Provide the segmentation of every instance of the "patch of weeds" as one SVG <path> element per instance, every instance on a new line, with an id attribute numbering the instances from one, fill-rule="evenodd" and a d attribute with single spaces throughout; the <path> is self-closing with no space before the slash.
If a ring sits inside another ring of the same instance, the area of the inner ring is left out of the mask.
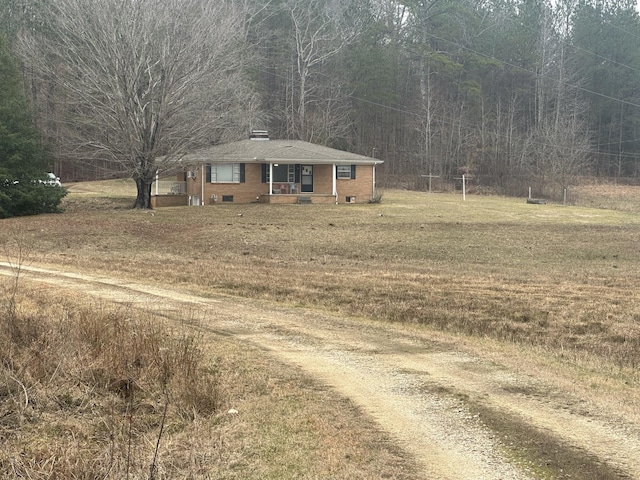
<path id="1" fill-rule="evenodd" d="M 0 478 L 45 478 L 70 478 L 86 477 L 115 478 L 141 477 L 149 468 L 149 462 L 153 457 L 153 467 L 166 469 L 168 476 L 188 471 L 189 465 L 179 462 L 182 452 L 168 462 L 163 443 L 172 444 L 177 436 L 184 436 L 194 423 L 181 422 L 180 417 L 208 418 L 219 411 L 223 395 L 216 370 L 204 367 L 200 338 L 192 335 L 179 335 L 149 313 L 127 308 L 108 310 L 97 306 L 57 308 L 59 300 L 22 286 L 15 295 L 13 308 L 0 308 L 0 379 L 7 379 L 7 389 L 0 389 L 0 418 L 3 428 L 0 450 L 16 461 L 7 463 L 0 454 Z M 162 430 L 166 424 L 180 424 L 183 428 Z M 74 449 L 66 448 L 64 444 L 70 438 L 74 438 Z M 162 438 L 173 435 L 168 441 Z"/>
<path id="2" fill-rule="evenodd" d="M 626 473 L 619 469 L 610 465 L 604 460 L 593 455 L 582 449 L 566 443 L 560 440 L 553 435 L 531 425 L 514 415 L 501 410 L 497 410 L 475 402 L 467 402 L 467 408 L 474 414 L 478 415 L 485 426 L 495 433 L 503 449 L 515 462 L 524 466 L 532 472 L 539 478 L 546 479 L 587 479 L 610 480 L 631 479 Z"/>
<path id="3" fill-rule="evenodd" d="M 534 474 L 536 478 L 552 480 L 577 479 L 617 480 L 630 478 L 625 472 L 608 464 L 605 460 L 597 457 L 578 447 L 565 443 L 553 435 L 529 424 L 524 420 L 513 414 L 487 406 L 481 402 L 473 399 L 467 394 L 454 388 L 433 383 L 425 383 L 419 388 L 420 392 L 452 398 L 462 403 L 472 416 L 479 418 L 484 426 L 494 433 L 499 441 L 499 445 L 513 462 L 524 467 L 528 471 Z M 505 387 L 504 390 L 514 394 L 537 395 L 544 395 L 544 393 L 530 387 Z"/>
<path id="4" fill-rule="evenodd" d="M 423 375 L 427 376 L 430 375 L 428 371 L 418 370 L 410 368 L 403 368 L 396 370 L 398 374 L 414 375 Z"/>
<path id="5" fill-rule="evenodd" d="M 382 203 L 383 194 L 384 193 L 380 192 L 378 193 L 367 202 L 370 204 L 378 204 Z"/>
<path id="6" fill-rule="evenodd" d="M 418 391 L 425 394 L 435 395 L 444 397 L 448 397 L 465 403 L 469 401 L 470 397 L 467 393 L 461 392 L 452 387 L 448 387 L 435 383 L 426 382 L 428 383 L 424 383 L 418 387 Z"/>
<path id="7" fill-rule="evenodd" d="M 83 403 L 82 399 L 76 398 L 69 392 L 64 392 L 56 397 L 56 401 L 60 408 L 64 410 L 73 410 L 81 406 Z"/>

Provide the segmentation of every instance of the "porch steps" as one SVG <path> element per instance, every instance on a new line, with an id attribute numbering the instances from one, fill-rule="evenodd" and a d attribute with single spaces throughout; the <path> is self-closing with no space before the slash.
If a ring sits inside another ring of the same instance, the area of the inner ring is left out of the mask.
<path id="1" fill-rule="evenodd" d="M 297 201 L 298 204 L 312 204 L 312 200 L 311 197 L 307 196 L 298 196 Z"/>

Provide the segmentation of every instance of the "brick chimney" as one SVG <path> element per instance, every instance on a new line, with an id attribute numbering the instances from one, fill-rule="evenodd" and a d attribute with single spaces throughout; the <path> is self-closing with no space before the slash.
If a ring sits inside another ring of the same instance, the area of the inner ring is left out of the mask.
<path id="1" fill-rule="evenodd" d="M 269 140 L 269 135 L 267 130 L 252 130 L 249 138 L 252 140 Z"/>

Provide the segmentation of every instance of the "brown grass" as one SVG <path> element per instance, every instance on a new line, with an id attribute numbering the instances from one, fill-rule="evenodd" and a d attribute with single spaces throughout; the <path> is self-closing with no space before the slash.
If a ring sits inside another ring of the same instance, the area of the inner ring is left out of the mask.
<path id="1" fill-rule="evenodd" d="M 14 296 L 10 290 L 2 292 L 15 300 L 16 308 L 12 311 L 3 306 L 0 318 L 0 371 L 5 387 L 0 393 L 0 428 L 3 448 L 0 457 L 0 477 L 10 478 L 141 478 L 142 472 L 149 471 L 153 456 L 152 447 L 159 436 L 164 408 L 171 407 L 171 424 L 178 437 L 189 433 L 194 415 L 209 417 L 220 412 L 221 401 L 217 373 L 206 366 L 205 358 L 194 335 L 171 330 L 156 318 L 122 308 L 114 310 L 97 305 L 80 307 L 70 299 L 62 301 L 36 291 L 22 289 Z M 188 465 L 172 465 L 177 473 Z"/>
<path id="2" fill-rule="evenodd" d="M 386 191 L 381 204 L 338 206 L 294 205 L 233 205 L 160 209 L 150 213 L 124 209 L 135 193 L 126 196 L 126 181 L 117 197 L 110 197 L 101 183 L 96 194 L 71 190 L 65 214 L 3 220 L 0 238 L 10 259 L 20 255 L 35 263 L 166 284 L 204 295 L 220 292 L 330 310 L 346 314 L 433 327 L 448 332 L 496 340 L 545 352 L 552 359 L 634 385 L 638 382 L 640 359 L 640 307 L 635 296 L 640 289 L 638 245 L 640 238 L 640 217 L 630 198 L 640 198 L 640 188 L 618 190 L 618 204 L 610 190 L 598 208 L 527 205 L 523 199 L 469 196 L 464 203 L 459 195 Z M 276 368 L 272 359 L 234 347 L 232 341 L 219 339 L 216 350 L 198 358 L 216 358 L 211 371 L 216 382 L 228 377 L 239 381 L 218 383 L 221 397 L 204 410 L 204 422 L 187 403 L 169 429 L 181 439 L 190 439 L 182 450 L 171 443 L 175 457 L 218 473 L 213 478 L 247 478 L 247 471 L 257 472 L 252 478 L 296 478 L 304 471 L 322 471 L 335 478 L 369 478 L 357 471 L 365 466 L 345 463 L 343 455 L 353 458 L 377 451 L 391 466 L 403 462 L 396 452 L 376 442 L 370 426 L 340 444 L 336 439 L 353 428 L 335 430 L 348 419 L 332 419 L 337 410 L 312 402 L 319 385 L 305 385 L 301 374 Z M 149 421 L 147 444 L 157 435 L 162 383 L 155 373 L 154 422 Z M 205 432 L 213 432 L 215 459 L 199 455 Z M 220 414 L 219 404 L 252 412 L 238 421 Z M 21 403 L 18 384 L 11 389 L 10 402 Z M 262 445 L 248 445 L 248 439 L 268 438 Z M 326 446 L 324 455 L 311 455 L 320 443 Z M 135 457 L 148 466 L 150 451 Z M 68 404 L 81 397 L 73 386 Z M 128 379 L 128 370 L 108 368 Z M 52 373 L 46 370 L 34 382 L 42 382 Z M 304 446 L 288 450 L 287 446 L 292 440 Z M 347 441 L 363 440 L 349 448 Z"/>
<path id="3" fill-rule="evenodd" d="M 261 352 L 193 328 L 199 320 L 187 318 L 188 329 L 138 310 L 94 304 L 59 290 L 44 292 L 21 286 L 15 296 L 12 283 L 4 281 L 3 298 L 14 298 L 16 307 L 11 313 L 4 302 L 0 308 L 0 478 L 131 479 L 227 478 L 264 479 L 300 478 L 313 471 L 313 478 L 375 478 L 382 471 L 390 478 L 419 478 L 410 459 L 406 459 L 349 402 L 309 380 L 296 369 L 278 363 Z M 238 414 L 227 413 L 233 407 Z"/>
<path id="4" fill-rule="evenodd" d="M 572 189 L 570 197 L 572 203 L 579 205 L 596 208 L 635 212 L 640 211 L 640 197 L 638 194 L 640 187 L 627 185 L 603 184 L 590 184 L 586 184 Z"/>
<path id="5" fill-rule="evenodd" d="M 161 209 L 151 213 L 107 208 L 95 211 L 92 200 L 73 213 L 5 221 L 5 237 L 20 233 L 32 248 L 34 261 L 63 265 L 76 269 L 173 284 L 203 294 L 214 291 L 310 306 L 393 321 L 431 325 L 444 330 L 545 347 L 560 354 L 575 357 L 595 357 L 618 367 L 635 369 L 640 363 L 640 309 L 633 295 L 639 286 L 637 245 L 640 228 L 638 213 L 553 205 L 528 205 L 521 199 L 470 196 L 464 203 L 458 195 L 387 191 L 383 204 L 358 206 L 244 205 Z M 79 201 L 72 193 L 69 201 Z"/>

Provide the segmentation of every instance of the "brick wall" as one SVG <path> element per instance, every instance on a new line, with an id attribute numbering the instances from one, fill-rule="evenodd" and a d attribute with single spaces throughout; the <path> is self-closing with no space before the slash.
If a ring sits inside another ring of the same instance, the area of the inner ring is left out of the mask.
<path id="1" fill-rule="evenodd" d="M 213 203 L 212 198 L 216 194 L 218 204 L 223 203 L 223 196 L 233 196 L 233 203 L 250 203 L 259 201 L 258 197 L 269 194 L 269 183 L 262 183 L 262 166 L 258 164 L 245 164 L 245 183 L 204 183 L 204 196 L 199 199 L 207 205 Z M 366 203 L 372 198 L 373 165 L 357 165 L 356 170 L 356 179 L 336 179 L 338 203 L 346 203 L 346 197 L 356 197 L 356 203 Z M 300 192 L 300 184 L 298 184 L 298 195 L 331 195 L 333 186 L 333 165 L 315 165 L 313 170 L 314 178 L 314 193 L 308 193 Z M 201 168 L 196 179 L 187 179 L 187 195 L 201 197 L 203 188 L 201 176 L 203 172 Z M 317 203 L 326 203 L 318 199 Z M 274 183 L 275 188 L 279 183 Z"/>
<path id="2" fill-rule="evenodd" d="M 188 195 L 152 195 L 151 200 L 151 204 L 152 208 L 164 207 L 187 206 L 188 204 Z"/>
<path id="3" fill-rule="evenodd" d="M 358 165 L 356 168 L 356 179 L 337 179 L 337 185 L 338 203 L 346 203 L 346 197 L 356 197 L 356 203 L 367 203 L 372 197 L 373 166 L 369 165 Z"/>

